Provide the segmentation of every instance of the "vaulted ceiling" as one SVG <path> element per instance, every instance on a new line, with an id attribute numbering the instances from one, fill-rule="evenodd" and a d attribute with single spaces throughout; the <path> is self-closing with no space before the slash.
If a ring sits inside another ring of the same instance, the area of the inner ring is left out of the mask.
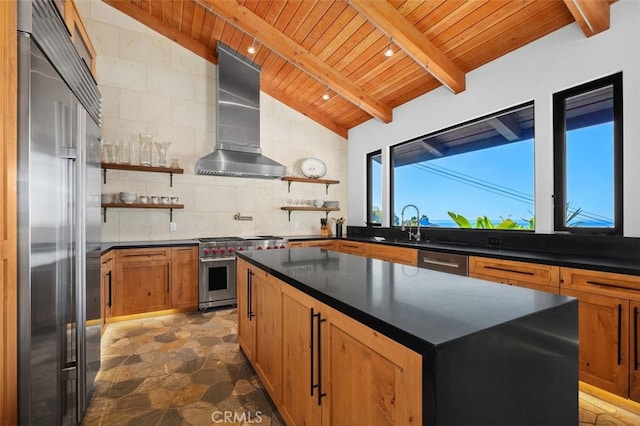
<path id="1" fill-rule="evenodd" d="M 216 63 L 215 50 L 219 40 L 261 66 L 261 90 L 333 131 L 345 137 L 349 129 L 374 117 L 384 122 L 392 121 L 392 109 L 444 84 L 454 96 L 466 89 L 466 73 L 571 23 L 577 22 L 587 38 L 609 28 L 609 7 L 615 0 L 351 0 L 297 0 L 291 1 L 241 0 L 102 0 L 110 5 L 211 62 Z M 390 58 L 383 54 L 390 47 L 395 52 Z M 256 49 L 254 54 L 247 53 L 252 44 Z M 331 96 L 326 100 L 322 97 L 326 92 Z"/>

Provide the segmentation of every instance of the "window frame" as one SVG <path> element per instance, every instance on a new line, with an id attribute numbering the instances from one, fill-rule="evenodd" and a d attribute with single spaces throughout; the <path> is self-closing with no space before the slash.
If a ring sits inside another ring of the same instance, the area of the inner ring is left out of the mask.
<path id="1" fill-rule="evenodd" d="M 572 234 L 593 235 L 593 234 L 623 236 L 623 88 L 622 71 L 553 94 L 552 104 L 553 124 L 553 150 L 554 156 L 553 171 L 554 175 L 553 212 L 554 231 L 567 232 Z M 566 99 L 602 88 L 611 85 L 613 89 L 613 138 L 614 226 L 610 228 L 596 227 L 571 227 L 564 224 L 566 216 L 566 137 L 565 103 Z"/>
<path id="2" fill-rule="evenodd" d="M 381 149 L 367 153 L 366 158 L 366 170 L 367 176 L 366 180 L 367 184 L 367 192 L 366 197 L 367 197 L 366 220 L 365 222 L 367 227 L 377 227 L 382 226 L 382 217 L 380 223 L 375 223 L 371 222 L 371 219 L 373 207 L 373 174 L 372 165 L 373 157 L 380 156 L 382 160 L 382 150 Z M 383 206 L 380 206 L 381 211 Z"/>
<path id="3" fill-rule="evenodd" d="M 478 122 L 485 121 L 491 118 L 501 116 L 521 109 L 527 107 L 531 107 L 534 113 L 533 118 L 534 122 L 533 133 L 532 137 L 534 146 L 534 166 L 533 173 L 535 187 L 535 123 L 536 119 L 535 112 L 535 103 L 534 98 L 526 101 L 458 123 L 443 128 L 390 146 L 389 153 L 389 204 L 387 213 L 389 216 L 389 224 L 390 228 L 400 228 L 403 224 L 395 225 L 394 223 L 395 215 L 394 211 L 395 185 L 394 148 L 406 144 L 425 139 L 463 127 L 471 125 Z M 445 229 L 446 231 L 461 232 L 472 231 L 513 232 L 515 230 L 505 230 L 494 228 L 457 228 L 453 227 L 449 228 L 437 228 L 431 227 L 430 229 Z M 521 233 L 534 233 L 535 229 L 516 230 Z M 533 206 L 535 212 L 535 190 Z"/>

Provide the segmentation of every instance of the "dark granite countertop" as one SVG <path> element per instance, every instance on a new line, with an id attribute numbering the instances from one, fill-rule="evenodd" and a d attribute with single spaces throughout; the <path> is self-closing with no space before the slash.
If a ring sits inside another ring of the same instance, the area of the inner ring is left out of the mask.
<path id="1" fill-rule="evenodd" d="M 570 302 L 573 298 L 511 286 L 503 286 L 481 280 L 454 275 L 352 255 L 313 248 L 238 253 L 238 256 L 265 270 L 274 276 L 364 324 L 421 353 L 431 348 L 503 323 Z"/>
<path id="2" fill-rule="evenodd" d="M 325 239 L 344 240 L 379 244 L 393 246 L 435 251 L 472 256 L 481 256 L 502 259 L 587 269 L 635 275 L 640 275 L 640 252 L 636 258 L 606 257 L 581 254 L 571 254 L 548 251 L 483 247 L 469 245 L 423 241 L 419 242 L 391 239 L 379 240 L 373 237 L 360 237 L 336 238 L 314 235 L 312 236 L 290 238 L 290 240 L 316 240 Z"/>
<path id="3" fill-rule="evenodd" d="M 143 248 L 164 247 L 183 246 L 198 245 L 198 241 L 194 239 L 186 239 L 182 240 L 168 240 L 146 241 L 133 241 L 111 242 L 101 242 L 101 251 L 103 254 L 113 249 L 122 249 Z"/>

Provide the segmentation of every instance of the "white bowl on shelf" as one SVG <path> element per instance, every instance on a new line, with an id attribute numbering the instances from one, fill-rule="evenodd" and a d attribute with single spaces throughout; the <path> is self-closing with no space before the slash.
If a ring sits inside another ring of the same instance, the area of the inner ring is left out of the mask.
<path id="1" fill-rule="evenodd" d="M 121 201 L 125 204 L 133 204 L 137 198 L 137 194 L 136 193 L 124 192 L 120 192 L 119 197 Z"/>
<path id="2" fill-rule="evenodd" d="M 115 194 L 102 194 L 101 197 L 101 202 L 105 204 L 110 204 L 115 202 L 116 198 Z"/>

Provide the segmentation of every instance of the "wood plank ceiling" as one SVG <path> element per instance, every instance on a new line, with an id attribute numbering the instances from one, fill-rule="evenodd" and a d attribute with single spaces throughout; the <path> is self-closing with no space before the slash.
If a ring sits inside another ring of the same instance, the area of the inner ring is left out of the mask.
<path id="1" fill-rule="evenodd" d="M 482 0 L 297 0 L 293 1 L 239 0 L 102 0 L 110 5 L 211 62 L 216 63 L 215 50 L 219 40 L 261 66 L 261 90 L 333 131 L 346 138 L 348 130 L 374 117 L 385 122 L 392 121 L 392 109 L 444 84 L 454 95 L 466 89 L 464 74 L 571 23 L 577 22 L 587 38 L 609 28 L 609 5 L 616 0 Z M 383 53 L 390 47 L 395 52 L 389 58 Z M 254 54 L 247 53 L 252 44 L 256 50 Z M 327 101 L 323 97 L 325 92 L 331 95 Z"/>

